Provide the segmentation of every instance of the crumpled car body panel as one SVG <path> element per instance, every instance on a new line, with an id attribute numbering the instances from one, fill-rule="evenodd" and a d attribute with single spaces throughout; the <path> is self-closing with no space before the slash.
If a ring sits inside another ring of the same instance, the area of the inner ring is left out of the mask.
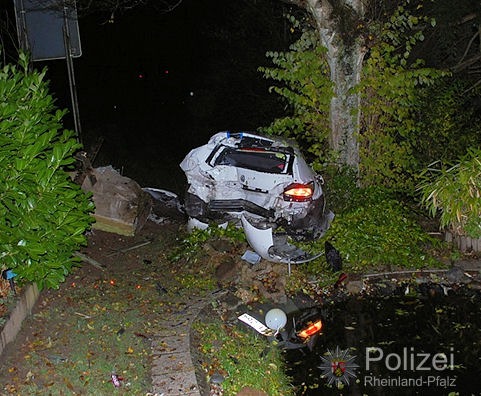
<path id="1" fill-rule="evenodd" d="M 313 260 L 321 256 L 323 252 L 312 254 L 304 251 L 288 242 L 285 234 L 279 235 L 274 234 L 272 228 L 268 228 L 264 229 L 253 226 L 243 215 L 241 219 L 246 238 L 249 244 L 259 256 L 266 260 L 273 262 L 291 264 L 302 264 Z"/>
<path id="2" fill-rule="evenodd" d="M 187 178 L 188 186 L 184 204 L 187 215 L 205 223 L 223 223 L 227 221 L 242 225 L 242 216 L 246 215 L 253 226 L 259 229 L 268 228 L 276 229 L 280 227 L 289 235 L 299 239 L 313 239 L 322 236 L 329 226 L 331 217 L 325 207 L 325 201 L 322 188 L 323 180 L 308 166 L 297 147 L 292 143 L 280 138 L 267 137 L 252 133 L 241 133 L 219 132 L 211 137 L 208 143 L 190 151 L 180 165 Z M 309 187 L 309 196 L 304 199 L 286 199 L 286 191 L 291 186 Z M 270 256 L 260 255 L 265 258 Z"/>

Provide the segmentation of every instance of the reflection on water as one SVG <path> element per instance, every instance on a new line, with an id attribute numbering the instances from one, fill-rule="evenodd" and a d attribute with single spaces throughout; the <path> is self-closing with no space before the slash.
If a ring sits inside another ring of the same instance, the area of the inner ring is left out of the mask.
<path id="1" fill-rule="evenodd" d="M 419 286 L 402 285 L 387 296 L 383 293 L 377 293 L 363 298 L 351 297 L 334 304 L 327 304 L 323 307 L 326 311 L 324 334 L 312 352 L 304 351 L 286 351 L 287 362 L 298 395 L 446 395 L 456 391 L 460 395 L 479 395 L 481 391 L 481 293 L 463 286 L 456 290 L 433 284 L 424 284 Z M 347 375 L 346 364 L 340 359 L 327 355 L 328 351 L 335 352 L 337 348 L 360 367 L 354 369 L 356 379 Z M 333 384 L 337 382 L 344 383 L 347 377 L 350 383 L 341 390 L 327 386 L 330 379 Z"/>

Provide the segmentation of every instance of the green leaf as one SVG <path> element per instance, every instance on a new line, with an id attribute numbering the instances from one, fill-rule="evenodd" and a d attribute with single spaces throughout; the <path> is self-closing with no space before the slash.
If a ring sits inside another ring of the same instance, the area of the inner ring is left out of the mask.
<path id="1" fill-rule="evenodd" d="M 62 130 L 61 120 L 66 111 L 55 109 L 52 96 L 48 92 L 48 83 L 45 79 L 45 71 L 39 72 L 28 68 L 28 57 L 21 53 L 18 68 L 13 65 L 5 65 L 0 72 L 0 94 L 2 101 L 0 108 L 0 165 L 2 169 L 0 176 L 0 242 L 4 264 L 15 269 L 20 281 L 35 281 L 42 287 L 57 288 L 71 269 L 76 260 L 73 255 L 86 240 L 85 231 L 89 229 L 92 221 L 90 214 L 93 210 L 91 195 L 85 194 L 68 176 L 63 167 L 74 162 L 73 153 L 80 147 L 72 131 Z"/>

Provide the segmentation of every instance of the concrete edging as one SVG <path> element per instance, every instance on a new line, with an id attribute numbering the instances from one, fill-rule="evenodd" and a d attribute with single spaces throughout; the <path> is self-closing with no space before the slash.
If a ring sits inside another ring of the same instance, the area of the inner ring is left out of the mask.
<path id="1" fill-rule="evenodd" d="M 27 316 L 31 314 L 33 308 L 39 296 L 39 290 L 37 284 L 33 283 L 26 286 L 22 292 L 13 311 L 11 312 L 7 321 L 0 334 L 0 357 L 4 350 L 9 343 L 15 340 L 16 337 L 21 328 L 22 323 Z"/>

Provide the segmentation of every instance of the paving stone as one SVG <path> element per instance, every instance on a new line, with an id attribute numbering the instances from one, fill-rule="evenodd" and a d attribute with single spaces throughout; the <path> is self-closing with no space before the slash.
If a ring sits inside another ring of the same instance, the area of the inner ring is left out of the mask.
<path id="1" fill-rule="evenodd" d="M 193 367 L 192 362 L 190 351 L 186 351 L 188 352 L 181 353 L 161 355 L 157 355 L 153 357 L 152 364 L 152 375 L 159 375 L 180 372 L 192 370 Z"/>
<path id="2" fill-rule="evenodd" d="M 174 353 L 178 353 L 187 352 L 190 350 L 189 333 L 183 333 L 172 336 L 159 339 L 152 342 L 152 350 L 154 355 Z"/>
<path id="3" fill-rule="evenodd" d="M 189 372 L 172 373 L 167 375 L 155 376 L 152 377 L 153 385 L 153 393 L 168 395 L 200 395 L 197 384 L 197 381 L 194 370 L 187 371 Z"/>
<path id="4" fill-rule="evenodd" d="M 158 330 L 153 338 L 153 339 L 158 340 L 162 340 L 166 338 L 178 335 L 178 329 L 174 328 L 165 328 Z"/>
<path id="5" fill-rule="evenodd" d="M 190 327 L 201 310 L 210 298 L 204 299 L 194 297 L 185 302 L 177 301 L 176 303 L 180 309 L 164 315 L 160 318 L 159 323 L 163 328 L 155 334 L 151 345 L 152 353 L 152 393 L 167 396 L 200 396 L 200 392 L 195 374 L 195 369 L 192 360 L 190 348 Z"/>

